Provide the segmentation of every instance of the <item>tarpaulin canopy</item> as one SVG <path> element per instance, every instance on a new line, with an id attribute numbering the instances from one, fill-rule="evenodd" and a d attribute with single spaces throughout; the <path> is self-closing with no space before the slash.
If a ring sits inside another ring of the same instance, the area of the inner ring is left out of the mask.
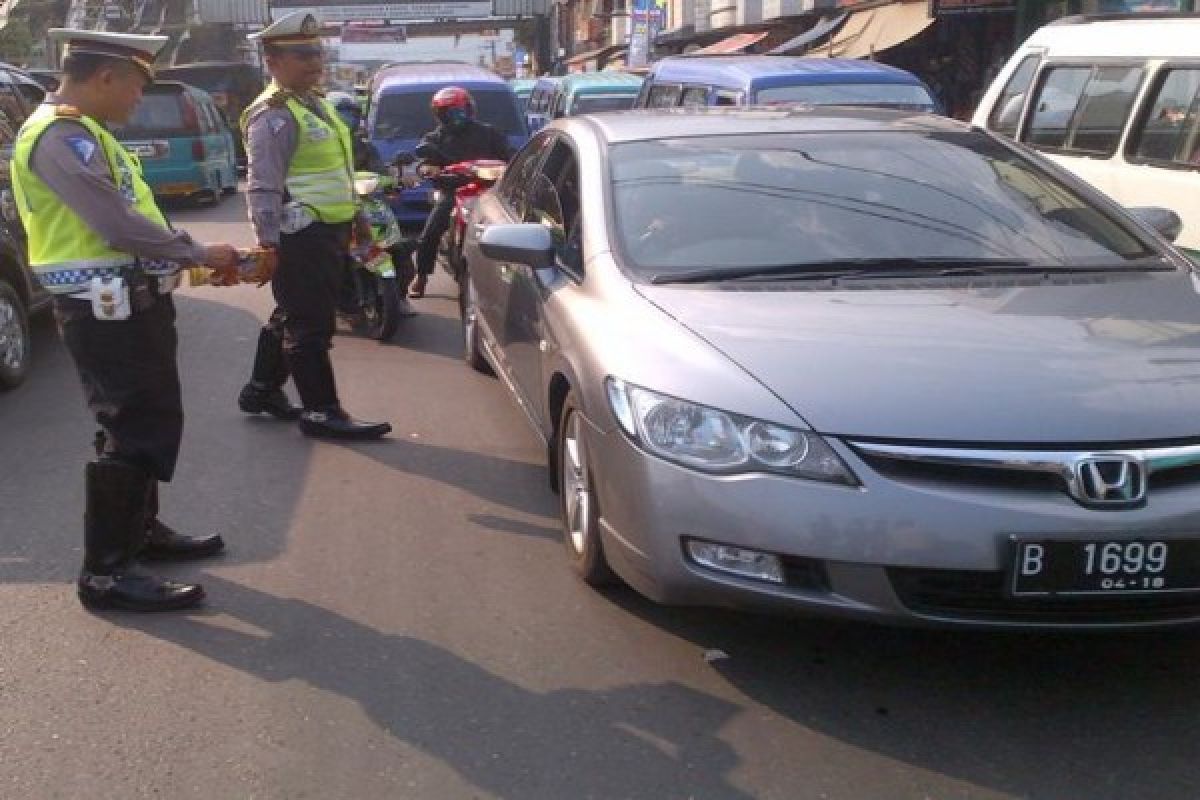
<path id="1" fill-rule="evenodd" d="M 722 55 L 739 53 L 763 40 L 768 35 L 768 31 L 749 33 L 740 33 L 732 35 L 715 43 L 693 51 L 692 55 Z"/>
<path id="2" fill-rule="evenodd" d="M 836 32 L 849 17 L 849 13 L 842 13 L 821 20 L 812 28 L 768 52 L 772 55 L 785 55 L 802 53 L 807 47 L 820 41 Z"/>
<path id="3" fill-rule="evenodd" d="M 933 21 L 926 0 L 916 2 L 900 2 L 854 12 L 827 45 L 822 45 L 808 52 L 807 55 L 846 58 L 864 58 L 901 44 L 925 30 Z"/>

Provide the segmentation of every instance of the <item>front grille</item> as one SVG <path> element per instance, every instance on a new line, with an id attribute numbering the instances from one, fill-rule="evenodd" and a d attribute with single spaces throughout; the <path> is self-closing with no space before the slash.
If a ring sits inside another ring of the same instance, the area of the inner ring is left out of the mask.
<path id="1" fill-rule="evenodd" d="M 883 458 L 860 452 L 860 456 L 873 468 L 882 475 L 898 481 L 930 485 L 952 485 L 973 488 L 995 488 L 1016 490 L 1066 492 L 1066 483 L 1061 477 L 1044 472 L 1008 470 L 1003 469 Z"/>
<path id="2" fill-rule="evenodd" d="M 915 613 L 967 621 L 978 621 L 1075 624 L 1162 622 L 1200 618 L 1200 594 L 1097 596 L 1050 598 L 1010 597 L 1005 590 L 1004 572 L 889 568 L 887 573 L 895 592 L 904 606 Z"/>

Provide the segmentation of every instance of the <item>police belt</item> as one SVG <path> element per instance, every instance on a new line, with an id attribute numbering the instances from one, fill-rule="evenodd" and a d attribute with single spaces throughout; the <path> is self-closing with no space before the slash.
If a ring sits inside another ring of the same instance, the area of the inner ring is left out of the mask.
<path id="1" fill-rule="evenodd" d="M 153 297 L 170 294 L 181 285 L 183 265 L 177 262 L 160 259 L 137 259 L 134 265 L 99 269 L 94 271 L 94 276 L 108 279 L 119 277 L 123 279 L 134 297 L 148 294 Z M 70 298 L 85 300 L 89 298 L 88 289 L 65 295 Z"/>

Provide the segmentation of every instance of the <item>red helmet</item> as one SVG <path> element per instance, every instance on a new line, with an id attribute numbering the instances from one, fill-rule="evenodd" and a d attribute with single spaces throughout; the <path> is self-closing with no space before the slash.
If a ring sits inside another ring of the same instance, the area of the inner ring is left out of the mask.
<path id="1" fill-rule="evenodd" d="M 433 96 L 431 105 L 434 116 L 439 122 L 444 124 L 455 121 L 462 121 L 473 119 L 475 114 L 475 104 L 469 92 L 463 88 L 452 86 L 440 90 Z"/>

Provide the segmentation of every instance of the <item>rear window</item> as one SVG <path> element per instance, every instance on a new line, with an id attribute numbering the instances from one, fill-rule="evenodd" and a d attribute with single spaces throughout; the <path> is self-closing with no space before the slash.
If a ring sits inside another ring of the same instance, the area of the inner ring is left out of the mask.
<path id="1" fill-rule="evenodd" d="M 881 83 L 798 85 L 762 89 L 757 92 L 756 101 L 761 104 L 802 103 L 817 105 L 854 105 L 879 106 L 927 111 L 935 109 L 935 102 L 926 89 L 920 85 Z"/>
<path id="2" fill-rule="evenodd" d="M 594 94 L 577 96 L 571 110 L 571 114 L 583 114 L 631 109 L 636 98 L 635 94 L 620 94 L 606 95 Z"/>
<path id="3" fill-rule="evenodd" d="M 434 90 L 422 90 L 384 93 L 379 100 L 372 129 L 372 136 L 378 138 L 417 139 L 435 128 L 437 124 L 432 114 L 431 103 Z M 524 128 L 518 116 L 513 94 L 507 90 L 485 91 L 472 90 L 471 94 L 477 107 L 477 119 L 492 125 L 505 134 L 512 136 L 525 134 Z"/>
<path id="4" fill-rule="evenodd" d="M 116 132 L 121 138 L 151 135 L 160 135 L 174 133 L 186 133 L 184 113 L 181 94 L 177 92 L 146 92 L 143 97 L 128 124 L 123 126 L 113 126 Z"/>

